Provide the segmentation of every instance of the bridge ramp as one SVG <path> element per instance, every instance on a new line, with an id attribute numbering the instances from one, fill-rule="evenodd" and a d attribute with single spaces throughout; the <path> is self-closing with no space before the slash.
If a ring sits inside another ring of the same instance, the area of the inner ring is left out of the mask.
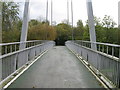
<path id="1" fill-rule="evenodd" d="M 68 47 L 62 46 L 57 46 L 55 47 L 49 51 L 39 59 L 26 71 L 15 81 L 8 87 L 11 88 L 102 88 L 102 87 L 98 81 L 96 79 L 81 62 L 77 59 L 75 55 L 66 48 Z"/>

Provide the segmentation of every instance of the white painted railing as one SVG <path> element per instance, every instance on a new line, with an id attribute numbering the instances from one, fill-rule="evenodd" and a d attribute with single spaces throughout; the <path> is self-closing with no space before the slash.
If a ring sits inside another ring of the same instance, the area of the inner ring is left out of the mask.
<path id="1" fill-rule="evenodd" d="M 105 43 L 92 42 L 88 41 L 67 41 L 66 44 L 67 47 L 79 55 L 87 62 L 92 66 L 96 68 L 96 70 L 98 70 L 101 74 L 102 75 L 106 77 L 111 82 L 118 87 L 120 87 L 120 57 L 119 59 L 120 51 L 120 45 L 109 44 Z M 97 50 L 95 50 L 91 49 L 91 44 L 96 44 L 97 46 Z"/>

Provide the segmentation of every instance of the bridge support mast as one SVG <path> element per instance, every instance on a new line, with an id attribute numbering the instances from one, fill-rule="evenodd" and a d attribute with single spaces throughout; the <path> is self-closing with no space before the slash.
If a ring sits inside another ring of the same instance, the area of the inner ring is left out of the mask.
<path id="1" fill-rule="evenodd" d="M 120 30 L 120 0 L 118 3 L 118 27 Z"/>
<path id="2" fill-rule="evenodd" d="M 120 0 L 118 3 L 118 28 L 120 31 Z M 119 77 L 118 84 L 119 86 L 118 87 L 120 88 L 120 73 L 119 75 L 120 71 L 120 66 L 118 61 L 118 79 Z M 120 47 L 119 49 L 119 61 L 120 59 Z M 120 42 L 119 38 L 118 37 L 118 42 Z M 118 35 L 119 37 L 119 32 Z"/>
<path id="3" fill-rule="evenodd" d="M 0 43 L 2 43 L 2 2 L 0 2 Z M 2 59 L 0 59 L 0 82 L 2 79 Z M 0 45 L 0 57 L 2 54 L 2 47 Z M 0 88 L 0 90 L 1 90 L 1 89 Z"/>
<path id="4" fill-rule="evenodd" d="M 90 37 L 90 41 L 92 42 L 96 42 L 96 35 L 94 21 L 93 11 L 92 4 L 92 0 L 87 0 L 87 6 L 88 20 L 89 27 Z M 95 50 L 97 50 L 96 44 L 91 43 L 91 48 Z"/>
<path id="5" fill-rule="evenodd" d="M 69 24 L 69 1 L 67 0 L 67 24 Z"/>
<path id="6" fill-rule="evenodd" d="M 24 42 L 27 40 L 28 27 L 29 13 L 29 0 L 26 0 L 24 10 L 24 14 L 22 27 L 21 36 L 20 42 Z M 20 45 L 19 49 L 23 49 L 27 46 L 26 45 L 25 43 L 24 44 L 20 44 Z"/>
<path id="7" fill-rule="evenodd" d="M 53 1 L 51 0 L 51 27 L 53 24 Z"/>
<path id="8" fill-rule="evenodd" d="M 73 4 L 72 0 L 71 1 L 71 15 L 72 27 L 72 42 L 74 40 L 74 36 L 73 25 Z"/>

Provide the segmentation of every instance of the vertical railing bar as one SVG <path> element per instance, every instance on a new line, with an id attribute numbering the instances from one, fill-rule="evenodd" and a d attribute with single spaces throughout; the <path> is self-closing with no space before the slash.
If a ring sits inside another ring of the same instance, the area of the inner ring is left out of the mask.
<path id="1" fill-rule="evenodd" d="M 10 52 L 12 52 L 12 45 L 10 45 Z"/>
<path id="2" fill-rule="evenodd" d="M 99 50 L 100 52 L 100 47 L 101 47 L 99 43 Z"/>
<path id="3" fill-rule="evenodd" d="M 112 56 L 114 56 L 114 47 L 112 47 Z"/>
<path id="4" fill-rule="evenodd" d="M 118 86 L 120 89 L 120 73 L 119 75 L 120 71 L 120 62 L 118 62 Z M 119 48 L 119 61 L 120 59 L 120 46 Z"/>
<path id="5" fill-rule="evenodd" d="M 109 46 L 107 46 L 107 54 L 109 54 Z"/>
<path id="6" fill-rule="evenodd" d="M 7 46 L 5 46 L 5 54 L 7 54 Z"/>
<path id="7" fill-rule="evenodd" d="M 32 46 L 34 46 L 34 42 L 32 42 Z"/>
<path id="8" fill-rule="evenodd" d="M 15 45 L 15 52 L 16 50 L 16 43 Z"/>
<path id="9" fill-rule="evenodd" d="M 120 79 L 119 71 L 120 73 L 119 66 L 119 62 L 117 62 L 117 82 L 118 88 L 120 83 L 119 81 Z"/>
<path id="10" fill-rule="evenodd" d="M 102 51 L 104 54 L 104 45 L 102 45 Z"/>
<path id="11" fill-rule="evenodd" d="M 120 59 L 120 47 L 118 48 L 119 50 L 118 54 L 119 52 L 119 61 Z"/>

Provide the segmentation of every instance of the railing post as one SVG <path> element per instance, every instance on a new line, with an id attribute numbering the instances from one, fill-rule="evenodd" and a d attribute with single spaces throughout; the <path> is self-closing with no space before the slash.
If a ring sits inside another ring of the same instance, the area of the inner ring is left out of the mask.
<path id="1" fill-rule="evenodd" d="M 114 47 L 112 47 L 112 56 L 114 56 Z"/>
<path id="2" fill-rule="evenodd" d="M 29 0 L 26 0 L 24 9 L 24 13 L 23 22 L 22 29 L 20 42 L 24 42 L 27 40 L 28 24 L 29 14 Z M 20 45 L 19 49 L 24 49 L 26 46 L 25 42 L 24 45 L 23 43 L 20 43 Z"/>
<path id="3" fill-rule="evenodd" d="M 92 1 L 91 0 L 87 0 L 87 6 L 88 20 L 89 27 L 90 37 L 90 41 L 92 42 L 96 42 L 96 35 L 94 21 L 93 10 L 92 5 Z M 96 44 L 92 43 L 91 44 L 91 48 L 95 50 L 97 50 Z"/>
<path id="4" fill-rule="evenodd" d="M 107 54 L 109 54 L 109 46 L 107 46 Z"/>

